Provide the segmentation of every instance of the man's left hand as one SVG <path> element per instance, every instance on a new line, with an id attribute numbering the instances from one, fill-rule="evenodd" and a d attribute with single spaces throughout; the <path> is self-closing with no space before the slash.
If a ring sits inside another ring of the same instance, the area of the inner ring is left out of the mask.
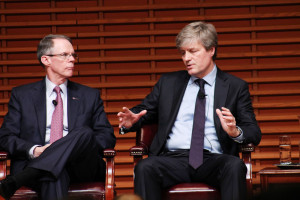
<path id="1" fill-rule="evenodd" d="M 36 158 L 40 156 L 44 151 L 44 150 L 50 146 L 50 144 L 48 144 L 44 146 L 39 146 L 35 147 L 35 148 L 33 152 L 34 154 L 34 158 Z"/>
<path id="2" fill-rule="evenodd" d="M 225 132 L 227 132 L 228 135 L 232 137 L 238 137 L 240 135 L 240 131 L 238 130 L 236 126 L 236 122 L 235 118 L 232 114 L 230 110 L 224 107 L 222 107 L 220 111 L 220 109 L 216 109 L 216 112 L 220 120 L 221 124 L 222 127 Z"/>

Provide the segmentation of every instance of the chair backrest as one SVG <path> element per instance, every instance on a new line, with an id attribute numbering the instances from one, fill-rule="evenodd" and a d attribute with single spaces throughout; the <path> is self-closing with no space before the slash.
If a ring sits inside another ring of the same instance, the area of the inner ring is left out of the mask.
<path id="1" fill-rule="evenodd" d="M 137 130 L 136 137 L 136 145 L 140 145 L 146 147 L 147 149 L 148 150 L 157 131 L 158 127 L 158 125 L 156 124 L 146 124 L 148 125 L 143 125 L 143 128 L 138 131 Z"/>

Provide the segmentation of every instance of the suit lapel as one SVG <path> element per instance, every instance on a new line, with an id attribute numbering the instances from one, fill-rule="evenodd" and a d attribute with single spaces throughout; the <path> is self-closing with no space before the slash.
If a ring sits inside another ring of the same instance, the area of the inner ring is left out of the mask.
<path id="1" fill-rule="evenodd" d="M 215 111 L 218 107 L 220 110 L 220 108 L 225 106 L 227 96 L 229 88 L 229 86 L 227 83 L 227 77 L 226 77 L 224 72 L 223 72 L 219 69 L 217 69 L 216 83 L 215 86 L 214 105 L 214 118 L 215 126 L 217 134 L 221 132 L 220 131 L 221 126 L 220 121 Z"/>
<path id="2" fill-rule="evenodd" d="M 188 83 L 190 77 L 187 72 L 184 74 L 184 78 L 183 81 L 181 76 L 179 76 L 175 79 L 174 80 L 174 84 L 171 85 L 175 86 L 172 88 L 173 92 L 172 92 L 173 94 L 171 111 L 170 111 L 171 114 L 168 126 L 166 130 L 168 130 L 167 133 L 169 133 L 171 129 L 178 114 L 179 109 L 182 102 L 183 97 Z M 174 112 L 172 112 L 173 109 Z M 180 75 L 182 75 L 181 73 Z"/>
<path id="3" fill-rule="evenodd" d="M 79 107 L 80 99 L 78 95 L 78 89 L 74 83 L 70 81 L 68 81 L 68 87 L 67 85 L 68 91 L 67 90 L 68 96 L 68 127 L 69 133 L 75 126 L 76 118 L 78 109 Z"/>
<path id="4" fill-rule="evenodd" d="M 35 111 L 38 123 L 39 129 L 40 134 L 43 140 L 41 141 L 45 141 L 46 122 L 46 94 L 45 79 L 41 80 L 43 81 L 37 82 L 37 84 L 33 88 L 31 91 L 31 95 L 33 100 L 34 108 L 35 106 Z"/>
<path id="5" fill-rule="evenodd" d="M 178 77 L 178 79 L 175 79 L 175 83 L 173 85 L 173 99 L 172 109 L 175 109 L 177 112 L 173 112 L 175 116 L 176 116 L 182 101 L 183 96 L 185 92 L 186 87 L 190 77 L 186 72 L 183 82 L 181 79 L 181 77 Z"/>

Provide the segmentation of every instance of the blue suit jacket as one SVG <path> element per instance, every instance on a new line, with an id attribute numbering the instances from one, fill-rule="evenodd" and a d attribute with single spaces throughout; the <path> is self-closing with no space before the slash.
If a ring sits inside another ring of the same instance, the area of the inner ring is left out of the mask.
<path id="1" fill-rule="evenodd" d="M 180 107 L 182 99 L 190 77 L 187 71 L 179 71 L 162 75 L 160 79 L 154 87 L 152 92 L 145 98 L 141 104 L 131 109 L 135 114 L 145 109 L 147 110 L 147 114 L 141 118 L 139 122 L 134 125 L 130 130 L 131 131 L 135 130 L 143 124 L 146 123 L 158 123 L 158 131 L 154 138 L 150 148 L 150 155 L 158 155 L 163 149 L 169 134 L 172 128 Z M 248 87 L 248 84 L 243 80 L 217 69 L 217 73 L 215 86 L 214 105 L 214 110 L 217 108 L 225 107 L 231 110 L 232 114 L 235 116 L 237 124 L 243 131 L 245 139 L 243 143 L 252 143 L 256 145 L 261 141 L 261 131 L 257 124 L 253 110 Z M 214 121 L 217 134 L 223 153 L 234 155 L 238 156 L 238 144 L 234 142 L 222 128 L 220 121 L 216 113 L 214 112 Z"/>
<path id="2" fill-rule="evenodd" d="M 27 164 L 29 160 L 28 150 L 34 145 L 45 145 L 46 115 L 46 91 L 45 80 L 17 87 L 12 90 L 11 97 L 8 106 L 8 112 L 4 119 L 4 121 L 0 130 L 0 148 L 8 151 L 12 159 L 12 165 L 11 170 L 13 174 L 22 170 Z M 101 150 L 114 147 L 116 140 L 113 129 L 108 120 L 104 111 L 103 102 L 100 97 L 100 94 L 98 90 L 69 81 L 68 82 L 68 128 L 70 133 L 74 128 L 86 126 L 94 130 L 95 139 Z"/>

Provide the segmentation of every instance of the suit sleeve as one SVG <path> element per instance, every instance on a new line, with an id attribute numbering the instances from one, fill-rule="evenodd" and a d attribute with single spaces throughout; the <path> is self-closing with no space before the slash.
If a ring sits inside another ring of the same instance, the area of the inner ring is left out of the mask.
<path id="1" fill-rule="evenodd" d="M 0 130 L 0 145 L 1 149 L 8 151 L 11 156 L 26 157 L 28 157 L 28 152 L 29 150 L 34 144 L 25 140 L 20 137 L 21 131 L 22 116 L 21 101 L 22 100 L 20 94 L 19 96 L 17 90 L 13 89 L 12 91 L 10 100 L 8 106 L 8 112 L 4 118 L 4 120 L 2 126 Z"/>
<path id="2" fill-rule="evenodd" d="M 163 81 L 163 76 L 154 86 L 154 87 L 151 93 L 146 96 L 142 102 L 138 105 L 137 105 L 130 109 L 133 113 L 138 113 L 144 110 L 147 110 L 147 114 L 142 117 L 141 118 L 139 121 L 130 128 L 129 129 L 125 129 L 125 132 L 131 132 L 138 130 L 141 126 L 142 124 L 146 124 L 157 123 L 158 121 L 158 112 L 159 98 L 161 85 Z"/>
<path id="3" fill-rule="evenodd" d="M 107 118 L 107 116 L 104 110 L 103 101 L 100 97 L 100 94 L 98 90 L 95 95 L 94 108 L 92 118 L 92 128 L 95 134 L 97 142 L 103 150 L 107 148 L 114 148 L 116 142 L 116 138 L 114 134 L 114 131 L 110 123 Z"/>
<path id="4" fill-rule="evenodd" d="M 237 124 L 243 131 L 244 137 L 245 138 L 244 143 L 253 143 L 254 145 L 258 145 L 261 139 L 261 132 L 259 127 L 255 118 L 254 110 L 253 109 L 249 91 L 248 84 L 244 81 L 239 92 L 237 101 L 236 102 L 236 113 L 234 114 L 236 118 Z"/>

